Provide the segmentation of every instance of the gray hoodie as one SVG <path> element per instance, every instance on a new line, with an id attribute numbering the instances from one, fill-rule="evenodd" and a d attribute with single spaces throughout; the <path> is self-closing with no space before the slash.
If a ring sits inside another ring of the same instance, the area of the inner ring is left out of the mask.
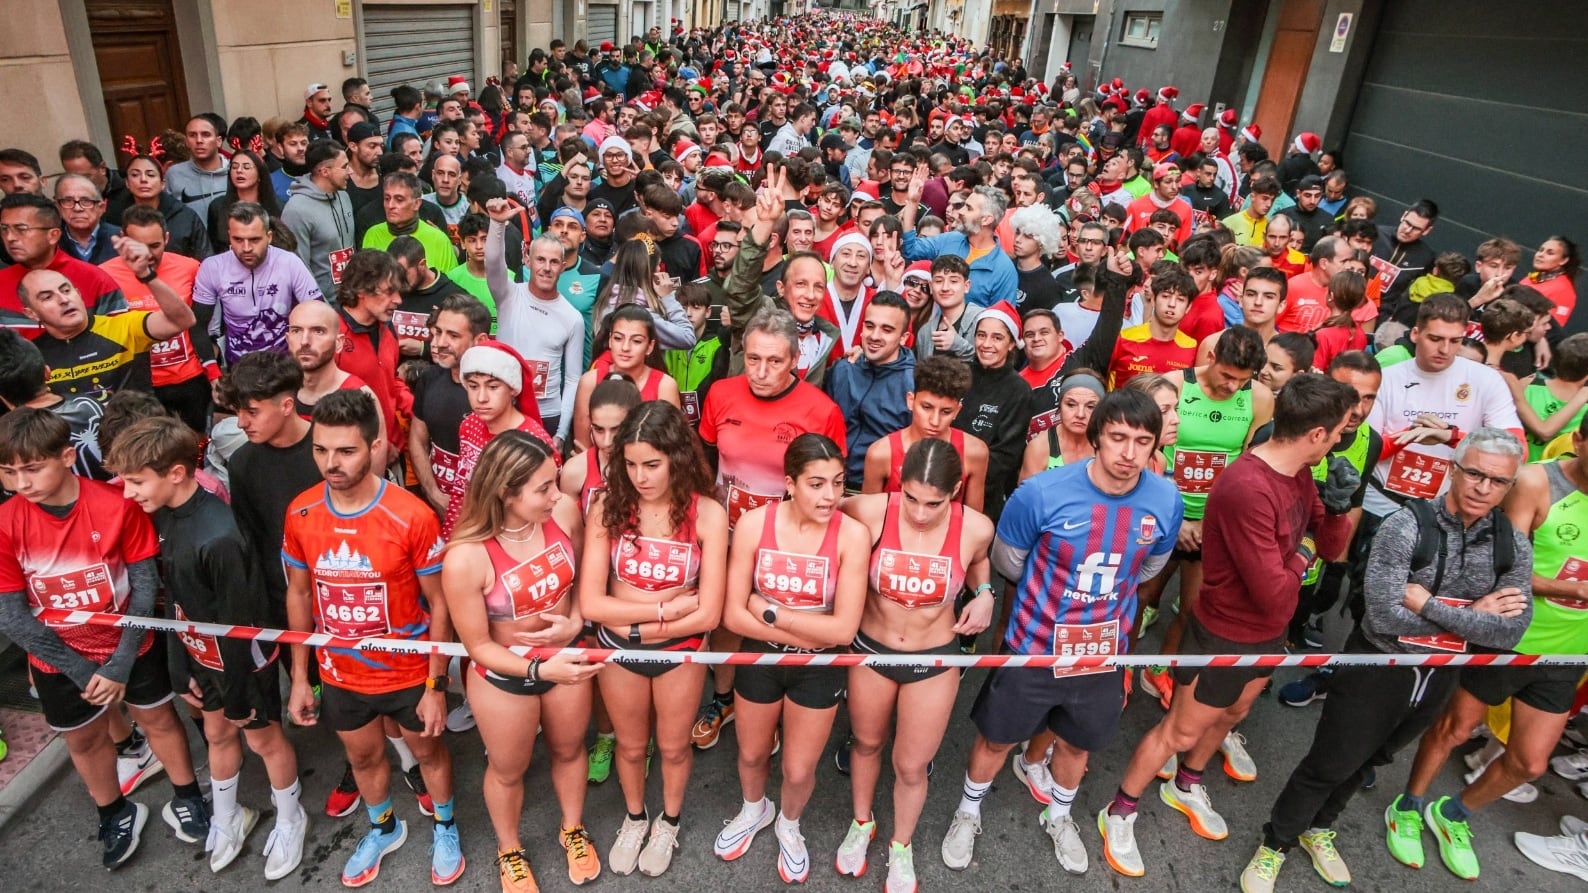
<path id="1" fill-rule="evenodd" d="M 1433 502 L 1436 522 L 1445 535 L 1445 570 L 1437 592 L 1433 590 L 1438 562 L 1414 573 L 1409 570 L 1419 531 L 1412 510 L 1403 507 L 1386 518 L 1374 537 L 1365 574 L 1366 614 L 1361 625 L 1364 636 L 1379 650 L 1388 653 L 1419 653 L 1437 650 L 1417 641 L 1401 641 L 1451 632 L 1487 651 L 1508 651 L 1516 646 L 1531 621 L 1532 603 L 1518 616 L 1505 618 L 1431 600 L 1416 614 L 1402 604 L 1407 583 L 1419 583 L 1435 595 L 1461 603 L 1474 601 L 1500 588 L 1515 587 L 1524 595 L 1531 594 L 1532 543 L 1513 527 L 1515 559 L 1510 571 L 1496 580 L 1493 565 L 1494 524 L 1487 516 L 1466 527 L 1447 511 L 1443 497 Z"/>
<path id="2" fill-rule="evenodd" d="M 333 253 L 354 248 L 355 229 L 351 201 L 344 190 L 329 195 L 313 183 L 310 175 L 306 174 L 295 179 L 291 184 L 282 217 L 284 224 L 297 240 L 297 254 L 309 269 L 326 300 L 334 300 L 336 288 L 331 271 Z"/>

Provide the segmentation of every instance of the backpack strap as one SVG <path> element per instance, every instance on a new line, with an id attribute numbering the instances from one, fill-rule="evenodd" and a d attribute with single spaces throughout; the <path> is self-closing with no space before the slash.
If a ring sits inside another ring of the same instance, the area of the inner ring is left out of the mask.
<path id="1" fill-rule="evenodd" d="M 1513 527 L 1508 518 L 1499 508 L 1491 509 L 1490 516 L 1493 537 L 1492 548 L 1493 571 L 1495 575 L 1495 585 L 1498 586 L 1499 580 L 1514 568 L 1516 559 Z"/>
<path id="2" fill-rule="evenodd" d="M 1438 524 L 1435 511 L 1431 501 L 1420 499 L 1411 499 L 1404 502 L 1404 507 L 1410 510 L 1417 524 L 1418 536 L 1411 555 L 1410 570 L 1414 574 L 1432 565 L 1436 566 L 1433 586 L 1429 591 L 1437 593 L 1441 585 L 1445 566 L 1445 546 L 1446 538 L 1443 530 Z"/>

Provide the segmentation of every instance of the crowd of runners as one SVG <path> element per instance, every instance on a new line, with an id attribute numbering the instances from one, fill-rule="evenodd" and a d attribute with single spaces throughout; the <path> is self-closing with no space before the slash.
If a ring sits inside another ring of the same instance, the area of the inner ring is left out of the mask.
<path id="1" fill-rule="evenodd" d="M 1243 667 L 993 669 L 970 704 L 956 704 L 961 675 L 932 658 L 985 645 L 1029 656 L 1128 653 L 1161 615 L 1164 654 L 1274 655 L 1325 646 L 1322 616 L 1342 607 L 1353 621 L 1340 651 L 1588 655 L 1588 334 L 1569 335 L 1581 250 L 1564 234 L 1435 252 L 1436 197 L 1391 212 L 1353 191 L 1344 157 L 1304 131 L 1272 158 L 1257 126 L 1180 101 L 1176 87 L 1106 82 L 1084 94 L 1067 67 L 1049 82 L 950 35 L 906 35 L 877 20 L 822 15 L 536 50 L 487 84 L 380 85 L 308 83 L 301 118 L 193 116 L 182 133 L 109 147 L 70 141 L 47 166 L 21 149 L 0 149 L 0 483 L 0 631 L 28 654 L 31 686 L 98 809 L 103 866 L 115 870 L 141 845 L 150 807 L 127 796 L 163 772 L 172 788 L 161 818 L 218 873 L 239 858 L 265 811 L 237 797 L 245 743 L 268 773 L 273 820 L 254 871 L 279 880 L 299 867 L 310 821 L 368 819 L 340 880 L 362 887 L 408 838 L 411 794 L 431 831 L 431 881 L 445 886 L 465 873 L 451 755 L 458 735 L 477 733 L 487 755 L 483 792 L 503 891 L 531 891 L 561 848 L 570 882 L 667 871 L 678 846 L 694 758 L 734 726 L 742 809 L 722 823 L 713 851 L 731 862 L 770 826 L 782 882 L 803 882 L 817 862 L 858 878 L 880 857 L 888 893 L 915 891 L 915 835 L 950 716 L 966 708 L 977 731 L 940 857 L 951 870 L 972 868 L 984 796 L 1006 765 L 1034 799 L 1061 870 L 1142 876 L 1164 861 L 1136 831 L 1149 793 L 1214 841 L 1231 835 L 1202 776 L 1289 773 L 1238 879 L 1246 893 L 1275 890 L 1287 859 L 1345 886 L 1348 857 L 1380 844 L 1336 827 L 1353 796 L 1371 797 L 1396 860 L 1479 876 L 1471 829 L 1496 798 L 1528 801 L 1542 772 L 1588 779 L 1588 750 L 1550 759 L 1578 708 L 1582 667 L 1351 667 L 1300 678 L 1276 694 L 1295 708 L 1324 699 L 1305 755 L 1249 751 L 1240 729 L 1273 670 Z M 461 643 L 468 658 L 115 628 L 36 609 L 91 611 L 372 638 Z M 1164 706 L 1119 778 L 1091 776 L 1102 811 L 1073 813 L 1090 755 L 1114 745 L 1127 698 Z M 1561 837 L 1515 836 L 1533 863 L 1588 879 L 1588 823 L 1565 817 Z M 831 743 L 854 805 L 848 828 L 801 827 Z M 296 752 L 336 741 L 347 764 L 334 788 L 304 791 Z M 637 653 L 706 651 L 787 654 L 781 665 L 712 668 Z M 615 775 L 626 813 L 618 828 L 586 827 L 586 792 Z M 1459 791 L 1435 784 L 1452 751 L 1482 726 L 1489 738 Z M 799 656 L 845 651 L 920 658 L 907 666 L 809 667 Z M 524 778 L 538 737 L 550 762 L 551 801 L 526 803 Z M 1398 754 L 1412 766 L 1405 790 L 1360 794 Z M 610 661 L 520 653 L 573 644 L 612 650 Z M 207 791 L 194 770 L 189 725 L 207 744 Z M 372 86 L 393 97 L 388 121 L 373 113 Z M 876 809 L 885 753 L 892 787 Z"/>

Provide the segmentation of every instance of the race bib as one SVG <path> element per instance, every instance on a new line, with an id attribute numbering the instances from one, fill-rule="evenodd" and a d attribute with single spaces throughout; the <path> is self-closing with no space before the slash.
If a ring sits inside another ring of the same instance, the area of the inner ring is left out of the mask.
<path id="1" fill-rule="evenodd" d="M 1062 657 L 1111 656 L 1117 653 L 1119 625 L 1117 619 L 1093 624 L 1056 624 L 1054 634 L 1054 655 Z M 1057 678 L 1114 672 L 1112 667 L 1103 666 L 1099 667 L 1053 667 L 1053 676 Z"/>
<path id="2" fill-rule="evenodd" d="M 1557 580 L 1577 582 L 1588 580 L 1588 563 L 1576 557 L 1569 557 L 1556 576 Z M 1571 610 L 1582 611 L 1588 611 L 1588 602 L 1573 599 L 1551 596 L 1545 596 L 1546 600 L 1554 604 Z"/>
<path id="3" fill-rule="evenodd" d="M 700 420 L 700 402 L 698 393 L 694 391 L 680 392 L 682 408 L 691 425 L 697 427 Z"/>
<path id="4" fill-rule="evenodd" d="M 187 362 L 193 356 L 190 340 L 185 333 L 173 338 L 154 343 L 149 349 L 150 366 L 155 369 L 177 367 Z"/>
<path id="5" fill-rule="evenodd" d="M 739 518 L 748 510 L 779 501 L 781 496 L 769 496 L 754 493 L 740 487 L 735 483 L 729 483 L 727 490 L 727 515 L 730 532 Z"/>
<path id="6" fill-rule="evenodd" d="M 1426 636 L 1402 636 L 1398 638 L 1399 643 L 1430 648 L 1442 651 L 1462 653 L 1467 652 L 1467 641 L 1454 633 L 1444 632 Z M 1471 606 L 1469 601 L 1445 597 L 1433 596 L 1434 600 L 1453 608 L 1463 609 Z"/>
<path id="7" fill-rule="evenodd" d="M 355 251 L 351 246 L 340 250 L 329 252 L 328 259 L 332 284 L 340 284 L 345 268 Z"/>
<path id="8" fill-rule="evenodd" d="M 216 636 L 192 631 L 179 631 L 178 636 L 192 659 L 200 665 L 214 671 L 221 672 L 225 669 Z M 173 605 L 175 619 L 182 621 L 189 620 L 179 605 Z"/>
<path id="9" fill-rule="evenodd" d="M 1221 451 L 1176 450 L 1174 458 L 1174 477 L 1177 488 L 1184 494 L 1205 494 L 1209 493 L 1216 479 L 1226 466 L 1228 459 L 1227 454 Z"/>
<path id="10" fill-rule="evenodd" d="M 503 573 L 501 577 L 502 584 L 511 599 L 513 619 L 517 620 L 544 613 L 559 604 L 570 589 L 573 573 L 571 559 L 564 545 L 560 542 Z"/>
<path id="11" fill-rule="evenodd" d="M 756 573 L 756 589 L 764 597 L 782 606 L 795 610 L 817 611 L 830 610 L 831 604 L 827 597 L 826 582 L 829 571 L 829 559 L 825 556 L 814 556 L 761 548 L 757 554 Z"/>
<path id="12" fill-rule="evenodd" d="M 618 576 L 621 581 L 635 587 L 657 590 L 685 584 L 694 553 L 694 545 L 643 536 L 634 538 L 625 544 L 618 568 Z"/>
<path id="13" fill-rule="evenodd" d="M 1411 498 L 1429 499 L 1437 496 L 1443 487 L 1450 464 L 1449 460 L 1427 454 L 1403 450 L 1394 457 L 1386 477 L 1385 488 L 1394 493 Z"/>
<path id="14" fill-rule="evenodd" d="M 878 556 L 877 592 L 880 596 L 908 609 L 940 606 L 955 594 L 948 591 L 952 560 L 943 556 L 935 556 L 884 548 Z"/>
<path id="15" fill-rule="evenodd" d="M 1201 232 L 1212 229 L 1217 220 L 1208 212 L 1199 210 L 1193 210 L 1192 219 L 1194 232 Z"/>
<path id="16" fill-rule="evenodd" d="M 1028 442 L 1040 434 L 1056 426 L 1058 422 L 1058 411 L 1055 409 L 1033 416 L 1028 426 L 1026 437 Z"/>
<path id="17" fill-rule="evenodd" d="M 321 627 L 326 634 L 343 638 L 360 639 L 386 635 L 390 630 L 387 597 L 387 586 L 384 582 L 347 584 L 316 580 L 315 584 Z"/>
<path id="18" fill-rule="evenodd" d="M 526 359 L 525 363 L 531 373 L 532 385 L 532 391 L 536 399 L 543 399 L 548 396 L 547 385 L 549 374 L 549 364 L 546 360 Z"/>
<path id="19" fill-rule="evenodd" d="M 1386 290 L 1390 288 L 1399 274 L 1400 270 L 1397 266 L 1384 259 L 1374 256 L 1370 256 L 1369 263 L 1382 290 Z"/>
<path id="20" fill-rule="evenodd" d="M 428 327 L 428 315 L 420 312 L 399 310 L 392 313 L 391 323 L 399 339 L 410 339 L 424 341 L 430 341 L 430 331 Z"/>
<path id="21" fill-rule="evenodd" d="M 63 610 L 104 611 L 114 605 L 114 590 L 107 564 L 99 563 L 79 570 L 53 575 L 34 575 L 30 581 L 30 600 L 35 606 Z M 77 626 L 73 622 L 45 621 L 48 626 Z"/>
<path id="22" fill-rule="evenodd" d="M 459 457 L 455 454 L 440 448 L 432 446 L 430 459 L 432 474 L 439 488 L 445 493 L 451 493 L 456 486 L 458 471 Z"/>

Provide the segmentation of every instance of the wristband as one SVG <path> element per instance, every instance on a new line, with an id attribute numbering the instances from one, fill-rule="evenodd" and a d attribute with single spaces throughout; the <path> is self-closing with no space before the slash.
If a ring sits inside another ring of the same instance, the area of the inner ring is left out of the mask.
<path id="1" fill-rule="evenodd" d="M 539 670 L 542 663 L 542 658 L 536 658 L 529 661 L 526 674 L 527 680 L 532 684 L 540 683 Z"/>
<path id="2" fill-rule="evenodd" d="M 148 284 L 158 278 L 158 270 L 151 268 L 148 276 L 136 276 L 135 278 L 141 283 Z"/>
<path id="3" fill-rule="evenodd" d="M 993 593 L 993 585 L 989 582 L 984 582 L 976 586 L 973 592 L 973 597 L 979 597 L 980 594 L 984 592 Z"/>
<path id="4" fill-rule="evenodd" d="M 638 646 L 641 642 L 640 624 L 636 623 L 631 625 L 628 636 L 628 639 L 631 645 Z"/>
<path id="5" fill-rule="evenodd" d="M 1297 547 L 1297 554 L 1301 555 L 1304 559 L 1304 564 L 1310 566 L 1316 556 L 1316 543 L 1310 534 L 1302 538 Z"/>

